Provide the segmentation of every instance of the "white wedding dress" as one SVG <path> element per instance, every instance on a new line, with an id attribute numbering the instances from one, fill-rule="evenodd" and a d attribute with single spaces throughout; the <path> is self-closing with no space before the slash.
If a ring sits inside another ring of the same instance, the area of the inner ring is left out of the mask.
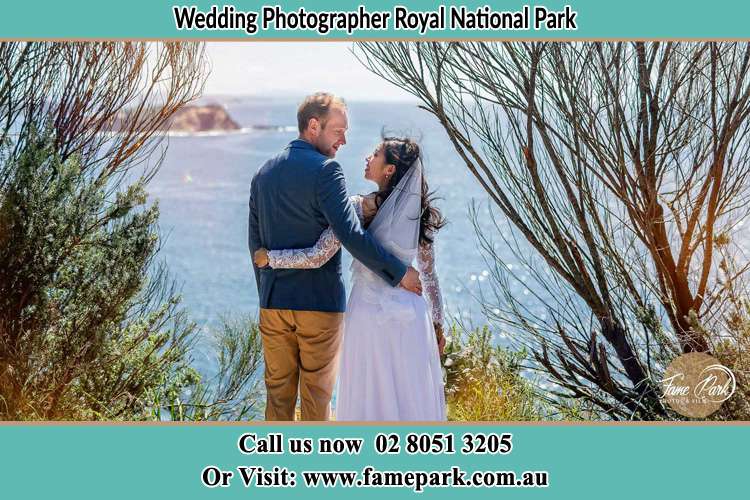
<path id="1" fill-rule="evenodd" d="M 433 322 L 443 325 L 442 297 L 435 271 L 433 246 L 418 245 L 418 220 L 421 198 L 414 196 L 421 184 L 421 163 L 417 179 L 402 179 L 405 197 L 391 194 L 380 208 L 369 228 L 372 235 L 389 251 L 407 265 L 417 262 L 424 296 L 419 296 L 400 287 L 393 287 L 356 260 L 352 264 L 352 286 L 345 315 L 345 326 L 339 373 L 335 419 L 341 421 L 437 421 L 446 419 L 445 395 L 440 361 Z M 315 268 L 327 262 L 340 248 L 340 243 L 329 227 L 323 233 L 314 247 L 303 249 L 269 250 L 269 266 L 276 268 Z M 364 223 L 363 196 L 352 196 L 352 200 L 360 220 Z"/>

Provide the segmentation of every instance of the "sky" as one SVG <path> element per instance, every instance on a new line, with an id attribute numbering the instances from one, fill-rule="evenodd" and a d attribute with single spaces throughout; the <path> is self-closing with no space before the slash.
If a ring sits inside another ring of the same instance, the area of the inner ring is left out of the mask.
<path id="1" fill-rule="evenodd" d="M 206 51 L 211 61 L 212 71 L 206 83 L 204 95 L 297 96 L 306 95 L 319 90 L 324 90 L 340 95 L 350 101 L 362 100 L 415 101 L 412 96 L 368 71 L 351 53 L 352 43 L 346 42 L 208 42 Z"/>

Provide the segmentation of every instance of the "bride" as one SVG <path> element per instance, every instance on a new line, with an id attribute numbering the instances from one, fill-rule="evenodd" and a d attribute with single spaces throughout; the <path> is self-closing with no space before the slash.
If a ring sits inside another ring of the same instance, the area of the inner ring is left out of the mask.
<path id="1" fill-rule="evenodd" d="M 400 288 L 393 288 L 355 259 L 352 265 L 352 288 L 347 304 L 335 419 L 342 421 L 424 421 L 445 420 L 446 415 L 440 358 L 444 346 L 442 298 L 434 267 L 433 237 L 445 223 L 439 211 L 431 205 L 418 145 L 410 139 L 386 137 L 366 161 L 365 178 L 378 184 L 378 191 L 365 196 L 355 195 L 350 198 L 362 223 L 381 245 L 409 266 L 416 258 L 424 290 L 429 300 Z M 277 268 L 316 268 L 328 261 L 340 248 L 340 243 L 329 227 L 321 235 L 314 247 L 302 249 L 258 250 L 254 256 L 256 265 Z"/>

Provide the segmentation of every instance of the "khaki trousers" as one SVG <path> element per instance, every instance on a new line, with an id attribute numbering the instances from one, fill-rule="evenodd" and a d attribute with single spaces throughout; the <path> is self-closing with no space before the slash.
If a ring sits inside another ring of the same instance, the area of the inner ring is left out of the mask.
<path id="1" fill-rule="evenodd" d="M 265 365 L 265 382 L 267 393 L 265 418 L 270 421 L 294 421 L 297 396 L 299 387 L 302 420 L 323 421 L 330 419 L 330 403 L 338 369 L 338 356 L 343 333 L 343 313 L 270 309 L 261 309 L 259 326 L 262 336 Z"/>

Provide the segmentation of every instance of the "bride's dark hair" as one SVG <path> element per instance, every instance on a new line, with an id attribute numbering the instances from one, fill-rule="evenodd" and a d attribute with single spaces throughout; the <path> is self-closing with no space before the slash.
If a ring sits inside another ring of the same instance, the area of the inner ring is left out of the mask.
<path id="1" fill-rule="evenodd" d="M 387 186 L 382 190 L 377 192 L 375 196 L 376 207 L 380 207 L 409 169 L 420 156 L 421 152 L 418 144 L 409 138 L 389 137 L 384 135 L 380 146 L 384 155 L 385 163 L 395 165 L 395 172 L 390 178 Z M 420 219 L 419 242 L 422 246 L 431 244 L 435 233 L 444 226 L 447 222 L 440 212 L 433 204 L 435 199 L 429 188 L 423 171 L 421 193 L 421 206 L 422 210 Z"/>

